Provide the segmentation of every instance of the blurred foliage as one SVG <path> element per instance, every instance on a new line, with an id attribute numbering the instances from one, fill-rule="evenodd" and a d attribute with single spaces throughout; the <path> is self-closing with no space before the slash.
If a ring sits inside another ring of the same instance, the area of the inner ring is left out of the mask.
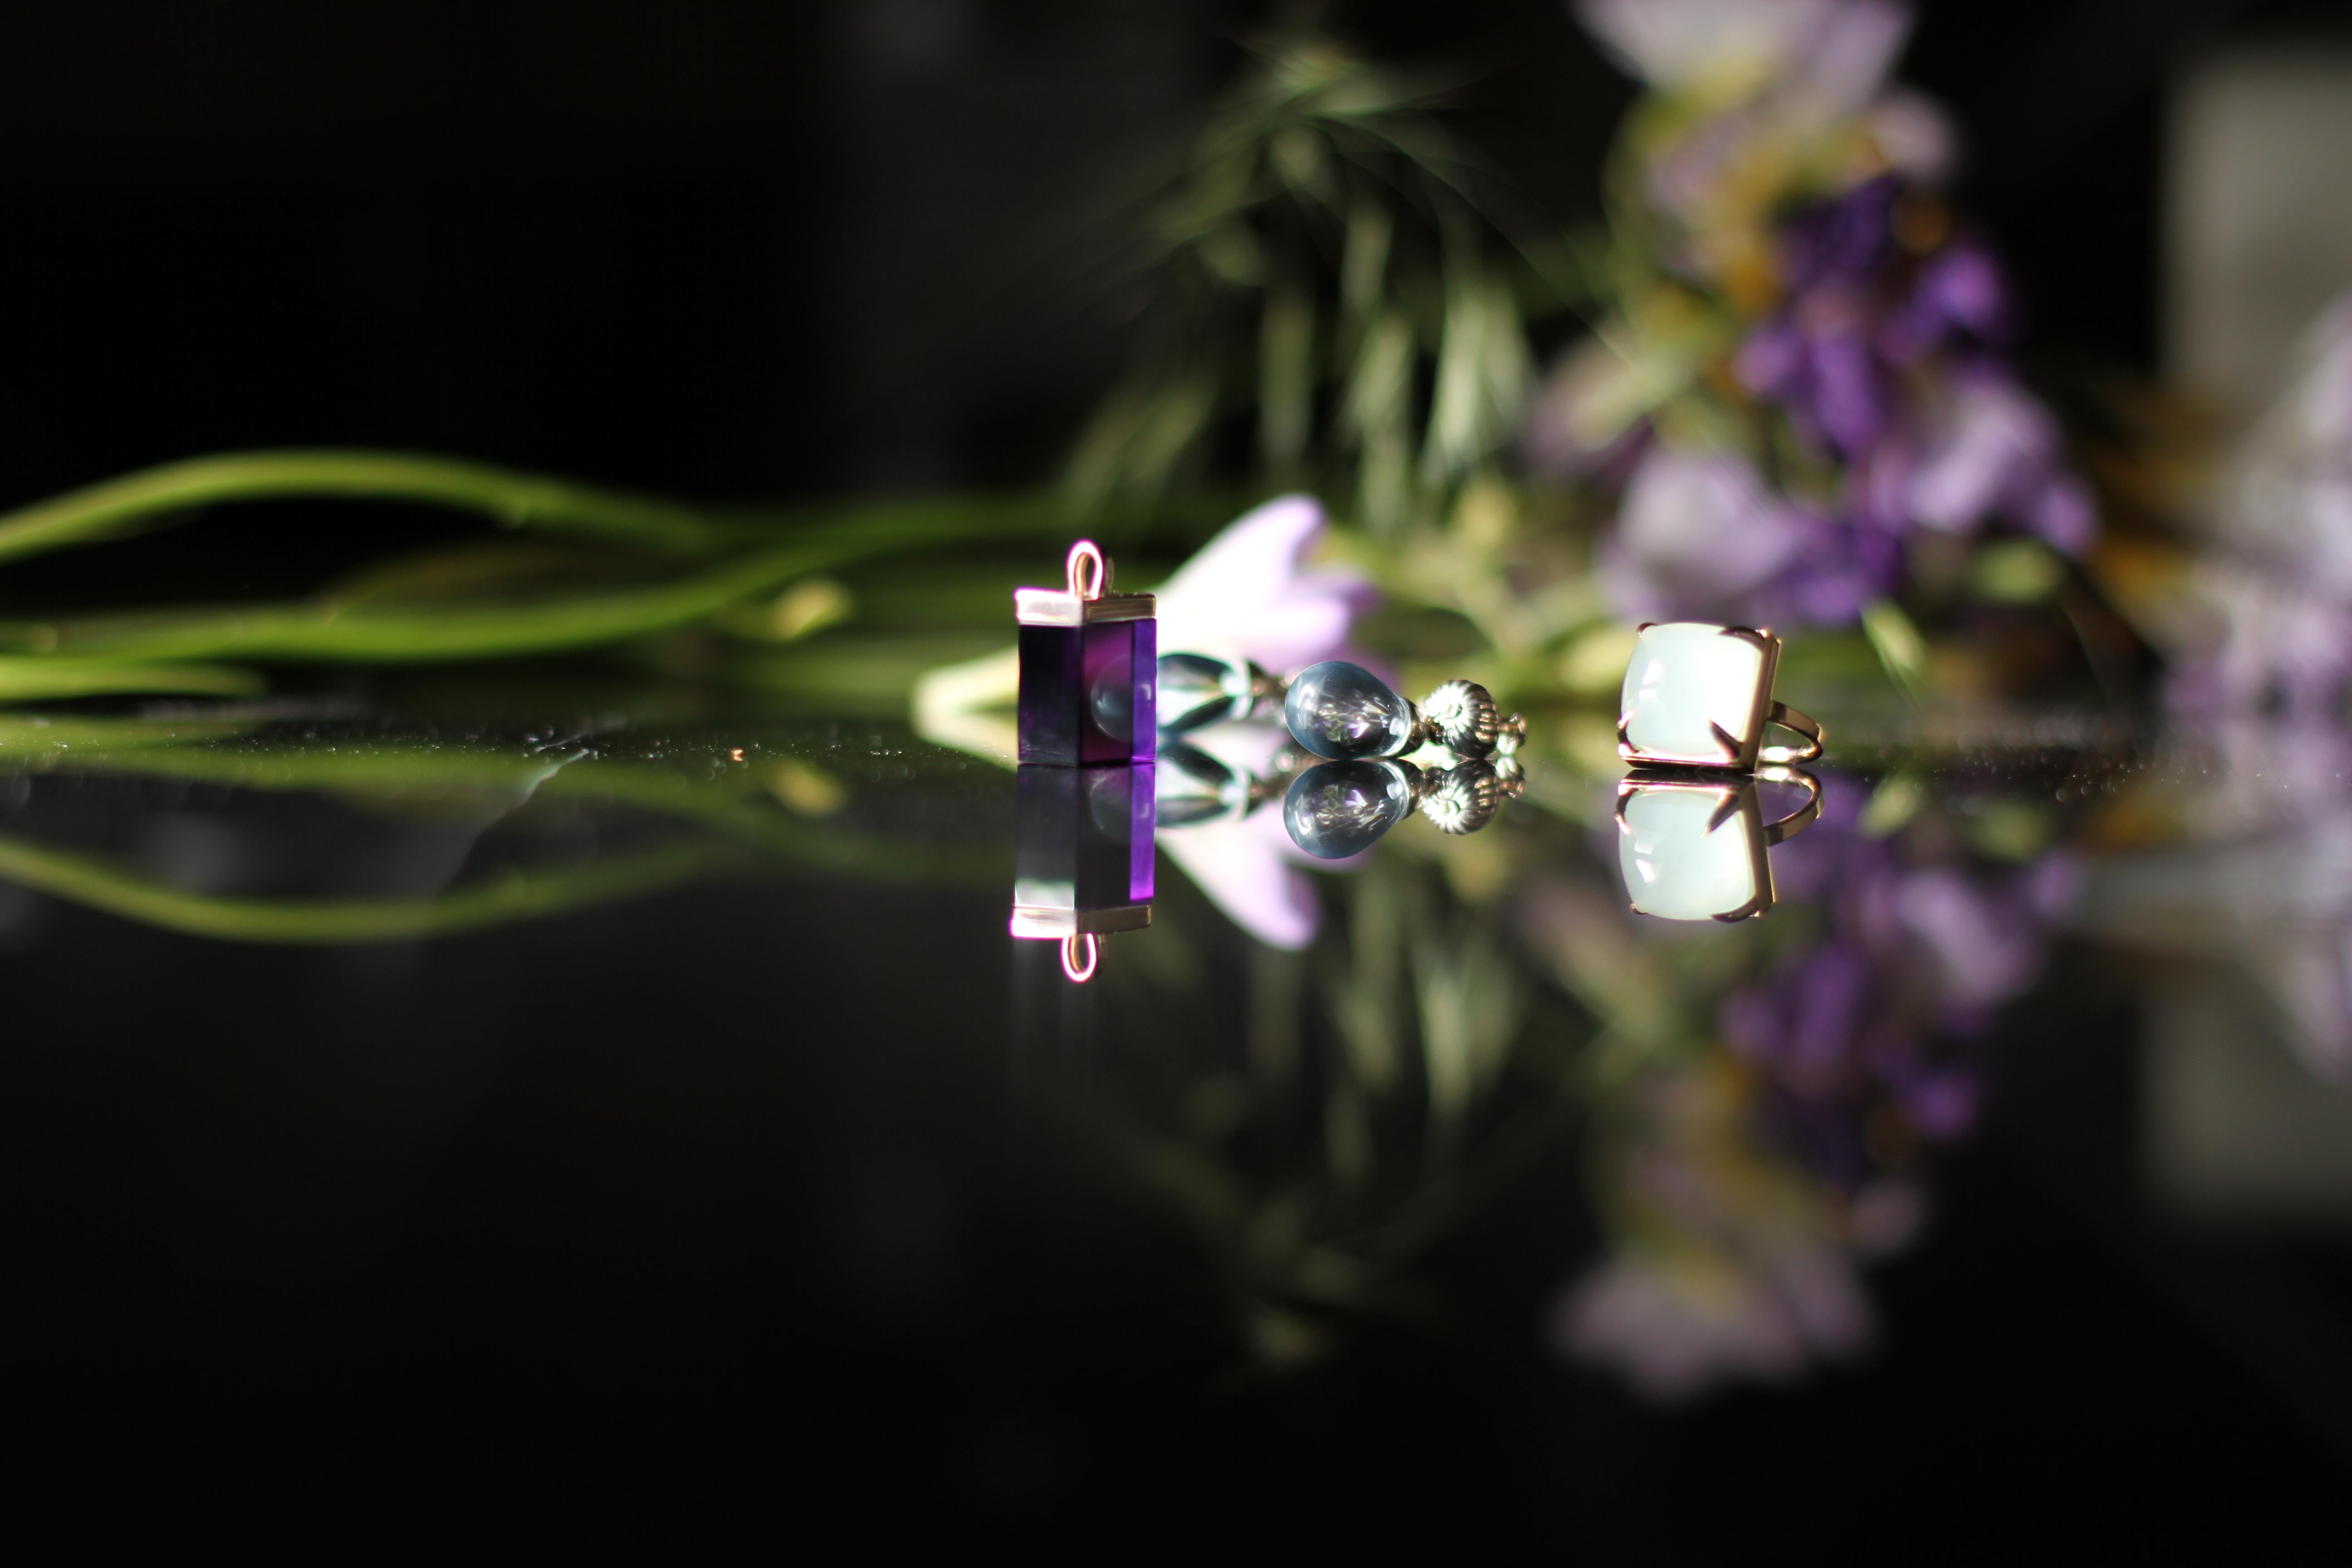
<path id="1" fill-rule="evenodd" d="M 1349 496 L 1360 524 L 1384 537 L 1433 518 L 1515 436 L 1532 374 L 1522 316 L 1536 272 L 1504 242 L 1481 193 L 1494 183 L 1433 113 L 1431 86 L 1369 62 L 1329 37 L 1308 30 L 1261 41 L 1244 77 L 1202 130 L 1183 166 L 1126 218 L 1132 236 L 1119 265 L 1149 288 L 1133 363 L 1077 441 L 1066 482 L 1088 511 L 1118 496 L 1156 497 L 1211 471 L 1228 425 L 1249 421 L 1255 470 L 1263 485 Z"/>

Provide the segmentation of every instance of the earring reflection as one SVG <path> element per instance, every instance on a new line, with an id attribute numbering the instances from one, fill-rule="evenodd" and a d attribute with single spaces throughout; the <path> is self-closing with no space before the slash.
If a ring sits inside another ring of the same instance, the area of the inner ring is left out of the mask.
<path id="1" fill-rule="evenodd" d="M 1233 763 L 1187 742 L 1166 735 L 1156 765 L 1156 821 L 1160 828 L 1179 828 L 1244 818 L 1287 789 L 1300 764 L 1298 754 L 1286 747 L 1275 752 L 1257 773 Z"/>
<path id="2" fill-rule="evenodd" d="M 1387 832 L 1418 810 L 1442 833 L 1461 836 L 1479 831 L 1493 822 L 1505 800 L 1516 797 L 1523 787 L 1524 773 L 1513 755 L 1491 763 L 1482 759 L 1459 761 L 1447 767 L 1423 767 L 1393 758 L 1362 758 L 1327 762 L 1305 770 L 1291 785 L 1285 799 L 1285 826 L 1295 844 L 1305 853 L 1322 859 L 1346 858 L 1367 850 Z"/>
<path id="3" fill-rule="evenodd" d="M 1809 826 L 1820 815 L 1821 785 L 1812 773 L 1777 765 L 1736 777 L 1694 772 L 1639 771 L 1620 782 L 1615 807 L 1622 873 L 1633 910 L 1665 920 L 1737 921 L 1760 916 L 1774 907 L 1775 892 L 1767 850 Z M 1773 822 L 1764 820 L 1759 784 L 1789 785 L 1805 791 L 1804 803 Z"/>

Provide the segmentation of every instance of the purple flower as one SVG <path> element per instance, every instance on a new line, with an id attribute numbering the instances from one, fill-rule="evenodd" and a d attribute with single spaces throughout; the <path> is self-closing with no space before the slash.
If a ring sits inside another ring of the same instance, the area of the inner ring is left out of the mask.
<path id="1" fill-rule="evenodd" d="M 1925 411 L 1908 439 L 1878 454 L 1864 483 L 1883 507 L 1929 529 L 1950 533 L 1970 532 L 1998 517 L 2069 553 L 2077 555 L 2090 544 L 2096 522 L 2087 488 L 2062 465 L 2060 433 L 2051 414 L 1996 367 L 1981 361 L 1956 375 L 1943 398 Z"/>
<path id="2" fill-rule="evenodd" d="M 1600 542 L 1594 574 L 1615 613 L 1626 620 L 1709 618 L 1763 624 L 1843 624 L 1852 622 L 1868 601 L 1887 591 L 1900 574 L 1901 552 L 1895 538 L 1874 527 L 1841 522 L 1809 512 L 1772 494 L 1747 459 L 1727 452 L 1698 456 L 1655 445 L 1644 454 L 1629 482 L 1614 527 Z"/>
<path id="3" fill-rule="evenodd" d="M 1811 539 L 1811 519 L 1769 491 L 1745 458 L 1727 454 L 1696 456 L 1657 446 L 1646 454 L 1628 484 L 1614 531 L 1603 542 L 1595 574 L 1617 612 L 1626 620 L 1665 619 L 1728 608 L 1782 574 Z"/>
<path id="4" fill-rule="evenodd" d="M 1993 258 L 1980 244 L 1964 237 L 1934 255 L 1922 268 L 1911 289 L 1882 323 L 1878 336 L 1880 349 L 1895 363 L 1908 364 L 1951 342 L 1971 340 L 1989 344 L 2003 342 L 2011 332 L 2011 310 L 2006 284 Z"/>

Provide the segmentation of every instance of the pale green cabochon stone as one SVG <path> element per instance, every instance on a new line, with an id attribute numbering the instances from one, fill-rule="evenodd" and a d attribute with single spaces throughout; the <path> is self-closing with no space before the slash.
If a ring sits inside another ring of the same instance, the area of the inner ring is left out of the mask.
<path id="1" fill-rule="evenodd" d="M 1722 626 L 1701 623 L 1660 623 L 1638 634 L 1620 702 L 1626 741 L 1638 751 L 1664 757 L 1719 763 L 1730 762 L 1710 727 L 1718 725 L 1737 741 L 1748 741 L 1764 668 L 1764 650 L 1748 637 L 1726 635 Z"/>
<path id="2" fill-rule="evenodd" d="M 1724 803 L 1723 792 L 1684 788 L 1635 788 L 1619 803 L 1621 868 L 1634 910 L 1669 920 L 1702 921 L 1745 910 L 1758 895 L 1752 813 L 1735 809 L 1710 831 L 1709 826 Z"/>

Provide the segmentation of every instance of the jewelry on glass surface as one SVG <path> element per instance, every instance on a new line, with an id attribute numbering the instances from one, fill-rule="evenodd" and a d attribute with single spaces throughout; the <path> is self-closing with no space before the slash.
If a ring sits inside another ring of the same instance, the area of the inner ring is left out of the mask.
<path id="1" fill-rule="evenodd" d="M 1639 630 L 1623 684 L 1617 733 L 1620 757 L 1638 764 L 1750 770 L 1763 764 L 1788 764 L 1811 761 L 1822 752 L 1822 731 L 1818 722 L 1770 697 L 1783 643 L 1769 630 L 1680 622 L 1643 624 Z M 1804 739 L 1801 746 L 1766 746 L 1762 738 L 1769 724 L 1778 724 Z"/>
<path id="2" fill-rule="evenodd" d="M 1401 697 L 1370 671 L 1346 661 L 1329 660 L 1308 667 L 1290 681 L 1285 701 L 1285 720 L 1294 739 L 1310 752 L 1332 761 L 1401 757 L 1433 742 L 1465 759 L 1482 759 L 1495 752 L 1506 725 L 1490 693 L 1475 682 L 1451 679 L 1438 687 L 1418 706 Z"/>
<path id="3" fill-rule="evenodd" d="M 1155 595 L 1112 592 L 1113 563 L 1094 542 L 1080 539 L 1067 552 L 1064 588 L 1017 588 L 1013 595 L 1019 634 L 1018 758 L 1021 763 L 1067 766 L 1151 761 L 1157 746 L 1157 627 Z"/>
<path id="4" fill-rule="evenodd" d="M 1773 907 L 1776 894 L 1766 849 L 1797 835 L 1819 817 L 1821 795 L 1819 780 L 1802 769 L 1771 764 L 1751 774 L 1731 774 L 1723 770 L 1638 770 L 1619 784 L 1614 815 L 1619 835 L 1620 868 L 1633 910 L 1667 920 L 1736 921 L 1760 916 Z M 1771 823 L 1763 821 L 1759 784 L 1787 784 L 1805 790 L 1803 804 Z"/>

